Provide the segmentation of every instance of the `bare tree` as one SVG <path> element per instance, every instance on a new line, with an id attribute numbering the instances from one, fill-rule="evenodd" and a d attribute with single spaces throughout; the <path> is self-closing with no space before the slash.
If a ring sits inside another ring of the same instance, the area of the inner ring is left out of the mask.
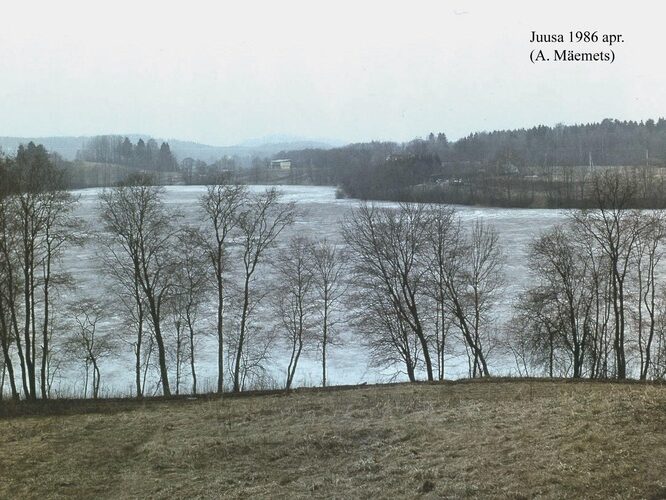
<path id="1" fill-rule="evenodd" d="M 488 335 L 487 329 L 492 320 L 490 314 L 495 305 L 495 301 L 503 286 L 503 267 L 504 259 L 497 230 L 478 219 L 467 236 L 460 231 L 455 232 L 449 242 L 448 258 L 443 263 L 443 273 L 442 277 L 447 299 L 445 305 L 464 339 L 469 352 L 470 377 L 490 375 L 486 358 L 488 346 L 484 340 Z"/>
<path id="2" fill-rule="evenodd" d="M 233 390 L 238 393 L 241 389 L 241 376 L 244 350 L 249 321 L 253 308 L 252 294 L 256 270 L 285 227 L 293 223 L 295 215 L 295 203 L 280 203 L 280 193 L 273 188 L 250 198 L 238 215 L 238 227 L 240 234 L 241 255 L 243 279 L 240 303 L 240 316 L 236 341 L 233 365 Z"/>
<path id="3" fill-rule="evenodd" d="M 270 294 L 271 289 L 267 287 L 253 287 L 249 302 L 244 331 L 244 340 L 238 376 L 238 390 L 242 391 L 249 387 L 260 389 L 275 389 L 282 385 L 274 381 L 267 368 L 276 339 L 277 329 L 271 327 L 255 312 Z M 240 322 L 242 318 L 243 304 L 243 289 L 242 285 L 229 294 L 230 313 L 226 337 L 228 346 L 226 351 L 227 359 L 226 365 L 229 379 L 233 381 L 236 373 L 236 357 L 238 350 L 240 330 Z"/>
<path id="4" fill-rule="evenodd" d="M 658 329 L 659 310 L 662 306 L 658 292 L 657 270 L 663 256 L 663 244 L 666 237 L 666 228 L 663 210 L 651 213 L 644 213 L 640 215 L 645 221 L 639 234 L 634 256 L 634 267 L 636 275 L 636 291 L 635 318 L 637 334 L 637 343 L 640 359 L 639 375 L 641 380 L 647 379 L 652 359 L 652 348 Z"/>
<path id="5" fill-rule="evenodd" d="M 352 324 L 355 328 L 363 333 L 363 344 L 369 349 L 370 359 L 370 364 L 375 367 L 396 369 L 394 377 L 402 373 L 406 374 L 410 382 L 417 381 L 416 372 L 420 359 L 420 343 L 409 326 L 402 318 L 401 314 L 396 310 L 395 305 L 381 290 L 360 289 L 349 295 L 350 308 L 355 312 L 352 318 Z"/>
<path id="6" fill-rule="evenodd" d="M 608 378 L 611 369 L 612 343 L 611 337 L 612 319 L 612 307 L 608 299 L 612 294 L 612 276 L 608 257 L 601 252 L 595 239 L 588 234 L 582 233 L 574 223 L 570 228 L 572 238 L 582 250 L 581 258 L 586 261 L 588 272 L 588 284 L 592 298 L 593 317 L 591 319 L 591 330 L 588 342 L 587 354 L 589 367 L 588 373 L 591 378 Z"/>
<path id="7" fill-rule="evenodd" d="M 327 351 L 329 344 L 335 343 L 334 328 L 338 321 L 336 314 L 338 305 L 348 288 L 346 277 L 347 267 L 346 262 L 347 256 L 345 252 L 329 241 L 325 239 L 319 242 L 310 245 L 313 290 L 316 295 L 315 305 L 319 312 L 321 329 L 319 339 L 322 355 L 322 386 L 327 387 Z"/>
<path id="8" fill-rule="evenodd" d="M 112 239 L 101 239 L 105 243 L 99 254 L 99 258 L 104 264 L 104 270 L 113 280 L 112 288 L 119 303 L 122 307 L 122 314 L 123 318 L 120 339 L 130 345 L 134 354 L 134 380 L 137 399 L 144 395 L 143 389 L 145 385 L 143 375 L 146 369 L 152 349 L 145 343 L 147 330 L 146 306 L 144 297 L 138 279 L 138 269 L 133 266 L 119 266 L 116 259 L 119 255 L 112 251 L 108 251 L 108 245 L 114 244 Z"/>
<path id="9" fill-rule="evenodd" d="M 1 402 L 4 398 L 5 383 L 6 373 L 6 366 L 4 358 L 0 360 L 0 373 L 1 371 L 0 378 L 0 400 Z"/>
<path id="10" fill-rule="evenodd" d="M 179 394 L 180 376 L 180 367 L 183 360 L 182 352 L 182 335 L 185 335 L 188 346 L 188 356 L 192 381 L 192 393 L 197 394 L 197 381 L 195 357 L 195 349 L 197 329 L 197 325 L 204 302 L 204 295 L 208 288 L 208 277 L 206 248 L 199 244 L 204 239 L 199 231 L 192 229 L 182 231 L 178 238 L 179 257 L 174 277 L 174 291 L 172 299 L 172 313 L 177 336 L 176 361 L 177 374 L 176 379 L 176 394 Z"/>
<path id="11" fill-rule="evenodd" d="M 68 245 L 81 244 L 83 240 L 79 233 L 82 227 L 81 221 L 77 218 L 71 216 L 75 201 L 71 194 L 63 191 L 56 191 L 51 193 L 45 207 L 44 214 L 43 250 L 41 258 L 42 317 L 42 346 L 40 378 L 40 383 L 42 398 L 46 398 L 49 393 L 49 361 L 51 357 L 50 341 L 53 329 L 50 309 L 54 287 L 69 285 L 70 279 L 67 273 L 55 273 L 53 266 L 60 259 L 63 249 Z"/>
<path id="12" fill-rule="evenodd" d="M 149 185 L 149 180 L 137 177 L 128 183 L 104 192 L 100 194 L 101 216 L 106 229 L 111 236 L 113 244 L 108 246 L 109 250 L 116 265 L 128 272 L 124 273 L 133 277 L 135 284 L 144 300 L 153 331 L 157 348 L 161 384 L 163 392 L 167 397 L 171 394 L 168 376 L 166 349 L 162 328 L 163 307 L 172 291 L 174 262 L 173 245 L 178 228 L 174 222 L 176 215 L 168 211 L 161 200 L 164 189 Z"/>
<path id="13" fill-rule="evenodd" d="M 636 187 L 628 177 L 611 172 L 606 172 L 595 177 L 592 182 L 595 205 L 594 210 L 582 210 L 573 214 L 572 219 L 582 233 L 594 239 L 602 253 L 609 261 L 611 276 L 611 286 L 614 321 L 614 330 L 613 346 L 615 354 L 615 367 L 617 379 L 625 379 L 627 375 L 627 365 L 625 351 L 625 332 L 627 324 L 626 303 L 626 280 L 631 267 L 632 259 L 644 222 L 638 215 L 637 211 L 629 209 L 633 202 Z"/>
<path id="14" fill-rule="evenodd" d="M 531 244 L 530 266 L 540 281 L 538 286 L 542 289 L 536 294 L 544 301 L 552 301 L 551 314 L 546 321 L 551 325 L 548 331 L 556 325 L 556 330 L 562 345 L 571 356 L 574 378 L 580 378 L 583 374 L 592 328 L 595 282 L 591 279 L 589 262 L 585 257 L 584 249 L 570 231 L 558 226 L 540 236 Z M 549 308 L 546 304 L 541 310 Z"/>
<path id="15" fill-rule="evenodd" d="M 236 185 L 215 184 L 207 187 L 207 191 L 202 197 L 200 202 L 205 214 L 207 223 L 212 227 L 212 237 L 205 240 L 209 258 L 215 277 L 214 281 L 217 294 L 217 321 L 216 326 L 218 345 L 218 373 L 217 392 L 222 393 L 224 389 L 224 331 L 225 293 L 225 276 L 228 269 L 227 260 L 227 246 L 229 238 L 238 222 L 238 212 L 247 199 L 247 191 L 244 186 Z"/>
<path id="16" fill-rule="evenodd" d="M 311 340 L 314 323 L 313 284 L 314 278 L 311 263 L 311 252 L 312 242 L 304 236 L 295 236 L 289 242 L 285 249 L 281 251 L 276 261 L 276 267 L 278 283 L 276 300 L 276 309 L 281 325 L 283 336 L 290 349 L 290 360 L 287 368 L 286 389 L 290 389 L 293 382 L 299 360 L 305 343 Z"/>
<path id="17" fill-rule="evenodd" d="M 429 207 L 430 215 L 428 221 L 427 244 L 427 253 L 425 258 L 428 268 L 428 294 L 435 302 L 435 330 L 434 339 L 437 356 L 438 380 L 444 380 L 444 356 L 447 343 L 447 337 L 453 322 L 448 305 L 447 280 L 447 273 L 449 254 L 457 239 L 460 231 L 460 223 L 456 216 L 454 209 L 440 205 Z"/>
<path id="18" fill-rule="evenodd" d="M 556 375 L 565 376 L 567 363 L 560 358 L 562 343 L 560 332 L 562 317 L 557 312 L 550 290 L 544 287 L 537 286 L 520 294 L 514 308 L 514 314 L 507 327 L 512 332 L 506 343 L 505 347 L 523 367 L 525 373 L 529 372 L 529 367 L 542 368 L 547 375 L 552 378 Z"/>
<path id="19" fill-rule="evenodd" d="M 423 263 L 423 256 L 428 228 L 428 214 L 426 206 L 415 204 L 401 204 L 399 209 L 381 208 L 365 204 L 357 208 L 345 220 L 342 227 L 344 237 L 351 251 L 355 285 L 372 295 L 380 291 L 386 298 L 380 301 L 385 312 L 393 312 L 398 315 L 395 325 L 406 326 L 419 341 L 428 380 L 434 379 L 426 329 L 423 323 L 422 298 L 426 296 L 427 282 L 427 267 Z"/>
<path id="20" fill-rule="evenodd" d="M 74 359 L 83 361 L 85 369 L 84 396 L 87 395 L 89 376 L 92 370 L 91 392 L 94 399 L 98 399 L 101 382 L 101 372 L 99 366 L 102 359 L 112 354 L 115 346 L 110 333 L 103 333 L 99 332 L 99 325 L 109 316 L 105 305 L 94 299 L 87 298 L 70 304 L 68 308 L 73 320 L 73 331 L 65 345 L 65 349 Z"/>
<path id="21" fill-rule="evenodd" d="M 187 359 L 187 354 L 185 350 L 186 337 L 185 326 L 181 318 L 176 315 L 175 311 L 171 311 L 174 313 L 174 319 L 175 339 L 169 350 L 169 354 L 172 355 L 170 362 L 171 366 L 175 368 L 175 394 L 179 396 L 180 392 L 181 381 L 183 376 L 183 366 Z"/>
<path id="22" fill-rule="evenodd" d="M 519 377 L 529 377 L 532 370 L 533 363 L 531 353 L 529 338 L 529 324 L 523 324 L 514 317 L 506 326 L 502 331 L 499 341 L 500 347 L 504 353 L 508 354 L 513 358 L 516 368 L 516 372 Z"/>

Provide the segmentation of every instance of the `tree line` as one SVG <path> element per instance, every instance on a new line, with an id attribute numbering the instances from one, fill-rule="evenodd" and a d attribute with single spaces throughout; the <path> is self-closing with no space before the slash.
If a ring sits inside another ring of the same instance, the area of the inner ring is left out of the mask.
<path id="1" fill-rule="evenodd" d="M 341 195 L 370 200 L 410 201 L 499 206 L 561 208 L 586 208 L 595 205 L 590 180 L 602 170 L 611 169 L 642 182 L 645 187 L 633 201 L 639 207 L 665 207 L 663 169 L 666 165 L 666 120 L 661 119 L 642 122 L 610 120 L 592 124 L 548 127 L 542 125 L 528 129 L 508 130 L 475 133 L 450 143 L 444 133 L 431 133 L 424 139 L 416 139 L 407 143 L 377 142 L 355 144 L 329 150 L 313 149 L 280 152 L 279 157 L 291 158 L 294 166 L 302 175 L 294 177 L 309 183 L 340 186 Z"/>
<path id="2" fill-rule="evenodd" d="M 153 138 L 145 141 L 140 137 L 135 145 L 128 137 L 104 135 L 87 139 L 82 149 L 78 151 L 76 156 L 77 160 L 100 163 L 121 165 L 145 170 L 168 171 L 173 171 L 177 169 L 178 163 L 171 151 L 168 142 L 162 142 L 160 146 Z"/>
<path id="3" fill-rule="evenodd" d="M 300 213 L 296 204 L 284 202 L 275 188 L 255 193 L 242 184 L 211 183 L 199 199 L 197 219 L 188 221 L 164 199 L 164 191 L 143 173 L 99 194 L 98 231 L 73 216 L 77 199 L 63 187 L 60 173 L 42 146 L 28 145 L 0 163 L 0 310 L 1 384 L 14 398 L 45 399 L 54 396 L 54 378 L 66 363 L 81 368 L 84 395 L 100 396 L 105 363 L 119 361 L 131 353 L 134 376 L 132 395 L 198 393 L 201 389 L 197 375 L 200 343 L 205 334 L 217 343 L 217 392 L 241 391 L 266 381 L 272 348 L 278 344 L 285 354 L 284 387 L 292 388 L 303 352 L 317 352 L 321 365 L 321 385 L 328 385 L 327 359 L 330 348 L 348 340 L 341 327 L 353 333 L 368 351 L 372 366 L 412 380 L 444 380 L 450 357 L 462 352 L 469 377 L 488 377 L 509 358 L 518 374 L 602 378 L 663 378 L 666 371 L 666 295 L 660 281 L 665 229 L 663 212 L 631 208 L 640 186 L 627 177 L 604 171 L 591 180 L 596 207 L 571 211 L 566 222 L 538 236 L 527 250 L 532 281 L 513 306 L 509 321 L 505 321 L 506 254 L 498 230 L 482 220 L 465 223 L 457 211 L 447 205 L 405 202 L 392 206 L 363 203 L 341 220 L 339 241 L 317 241 L 306 234 L 285 235 Z M 107 294 L 76 295 L 73 278 L 61 265 L 62 257 L 93 238 L 97 245 L 96 259 L 102 264 L 98 281 L 111 284 Z"/>

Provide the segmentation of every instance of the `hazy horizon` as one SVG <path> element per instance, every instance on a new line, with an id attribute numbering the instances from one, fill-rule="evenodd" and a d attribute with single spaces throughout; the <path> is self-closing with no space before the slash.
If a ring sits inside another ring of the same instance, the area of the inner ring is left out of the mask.
<path id="1" fill-rule="evenodd" d="M 666 95 L 662 90 L 664 71 L 658 64 L 660 23 L 659 8 L 644 1 L 632 2 L 632 8 L 567 1 L 554 6 L 517 1 L 494 4 L 458 1 L 409 4 L 403 2 L 323 3 L 288 1 L 277 4 L 254 1 L 241 6 L 202 2 L 172 7 L 147 1 L 137 5 L 123 0 L 106 8 L 78 1 L 13 3 L 4 7 L 4 18 L 9 20 L 0 32 L 0 117 L 0 136 L 23 137 L 89 136 L 103 134 L 127 134 L 130 129 L 155 137 L 226 146 L 274 135 L 343 143 L 383 140 L 402 142 L 434 132 L 445 132 L 452 141 L 473 132 L 547 125 L 597 122 L 607 118 L 638 121 L 666 115 Z M 533 65 L 529 59 L 531 33 L 566 33 L 577 28 L 624 34 L 626 42 L 615 47 L 617 58 L 613 64 L 574 62 Z M 575 24 L 569 13 L 576 9 Z"/>
<path id="2" fill-rule="evenodd" d="M 428 134 L 422 134 L 407 139 L 375 138 L 365 141 L 361 140 L 352 142 L 338 140 L 334 138 L 320 137 L 294 136 L 278 134 L 272 134 L 260 137 L 251 137 L 234 144 L 220 144 L 206 143 L 194 140 L 177 137 L 163 137 L 148 133 L 142 133 L 108 132 L 110 133 L 42 136 L 30 135 L 18 136 L 0 135 L 0 138 L 23 139 L 31 140 L 36 139 L 58 139 L 79 138 L 86 139 L 101 136 L 115 136 L 133 138 L 149 138 L 161 141 L 175 141 L 184 142 L 219 148 L 249 148 L 279 144 L 293 144 L 302 142 L 327 144 L 332 147 L 344 146 L 350 144 L 375 141 L 405 143 L 417 139 L 426 139 Z M 636 119 L 632 118 L 628 119 L 619 118 L 614 116 L 608 116 L 603 119 L 592 121 L 569 123 L 560 122 L 554 123 L 538 123 L 507 129 L 485 129 L 471 130 L 458 137 L 452 137 L 447 134 L 448 142 L 454 142 L 474 134 L 510 130 L 529 129 L 540 126 L 547 126 L 553 128 L 559 125 L 568 126 L 578 126 L 599 123 L 606 119 L 622 121 L 633 121 L 639 123 L 644 123 L 651 119 L 656 122 L 660 119 L 666 119 L 666 116 L 650 116 Z M 430 130 L 436 134 L 444 130 Z"/>
<path id="3" fill-rule="evenodd" d="M 24 139 L 28 140 L 43 139 L 87 139 L 102 136 L 113 136 L 126 137 L 136 140 L 136 138 L 148 138 L 163 141 L 176 141 L 197 144 L 204 146 L 210 146 L 218 148 L 239 148 L 246 147 L 250 148 L 255 147 L 274 144 L 307 142 L 318 143 L 326 143 L 333 146 L 348 144 L 343 141 L 337 141 L 333 138 L 294 136 L 275 134 L 260 137 L 248 138 L 234 144 L 213 144 L 177 137 L 162 137 L 154 134 L 134 132 L 114 132 L 91 134 L 59 135 L 0 135 L 0 138 L 7 139 Z"/>

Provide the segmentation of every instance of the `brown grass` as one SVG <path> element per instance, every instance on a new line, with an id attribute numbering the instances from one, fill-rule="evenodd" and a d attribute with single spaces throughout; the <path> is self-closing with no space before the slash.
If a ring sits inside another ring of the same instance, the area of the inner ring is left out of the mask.
<path id="1" fill-rule="evenodd" d="M 367 386 L 345 391 L 305 391 L 240 398 L 142 402 L 108 402 L 92 406 L 81 404 L 73 414 L 4 417 L 0 422 L 0 498 L 42 497 L 163 498 L 251 497 L 294 498 L 327 497 L 345 498 L 394 497 L 454 498 L 469 497 L 516 498 L 666 498 L 666 386 L 636 384 L 572 383 L 557 381 L 499 381 L 495 382 L 422 385 Z"/>

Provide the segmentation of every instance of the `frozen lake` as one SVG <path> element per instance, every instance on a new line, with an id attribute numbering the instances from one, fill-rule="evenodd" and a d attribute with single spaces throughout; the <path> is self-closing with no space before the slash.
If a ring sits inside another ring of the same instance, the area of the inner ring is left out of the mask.
<path id="1" fill-rule="evenodd" d="M 463 221 L 481 219 L 494 225 L 498 230 L 507 259 L 506 266 L 507 288 L 503 299 L 504 317 L 516 294 L 527 284 L 526 253 L 529 241 L 541 231 L 563 221 L 565 212 L 554 210 L 485 208 L 460 206 L 456 207 Z M 283 243 L 293 233 L 309 234 L 316 238 L 339 240 L 339 221 L 354 207 L 360 204 L 359 200 L 336 199 L 334 187 L 292 186 L 280 186 L 285 201 L 296 201 L 301 212 L 295 224 L 280 238 Z M 368 358 L 359 338 L 343 326 L 340 331 L 345 345 L 330 348 L 328 370 L 330 384 L 349 384 L 387 381 L 393 373 L 380 373 L 374 368 L 368 368 Z M 64 257 L 62 264 L 73 276 L 76 288 L 65 295 L 95 297 L 109 294 L 106 276 L 96 255 L 97 246 L 94 238 L 82 248 L 69 249 Z M 101 365 L 103 393 L 128 392 L 133 380 L 131 347 L 127 345 L 120 358 L 104 360 Z M 205 191 L 205 186 L 170 186 L 165 188 L 165 202 L 183 213 L 185 222 L 195 223 L 200 218 L 198 200 Z M 202 338 L 198 348 L 198 373 L 201 388 L 212 387 L 216 378 L 216 343 L 213 337 Z M 93 229 L 100 229 L 98 202 L 99 188 L 74 191 L 80 200 L 75 214 L 87 221 Z M 318 385 L 320 381 L 320 362 L 317 350 L 303 353 L 295 380 L 295 385 Z M 71 367 L 61 371 L 56 377 L 54 387 L 66 392 L 80 392 L 82 385 L 79 381 L 82 372 Z M 288 360 L 283 347 L 277 343 L 272 352 L 268 367 L 277 384 L 282 384 Z M 466 361 L 454 355 L 448 362 L 447 379 L 466 376 Z M 509 373 L 510 367 L 505 360 L 494 358 L 491 353 L 489 360 L 492 374 Z M 120 322 L 113 321 L 106 323 L 105 328 L 121 328 Z M 214 323 L 202 324 L 202 329 L 214 332 Z M 250 191 L 257 192 L 263 190 L 265 186 L 251 186 Z M 189 380 L 186 375 L 184 385 L 189 388 Z"/>

